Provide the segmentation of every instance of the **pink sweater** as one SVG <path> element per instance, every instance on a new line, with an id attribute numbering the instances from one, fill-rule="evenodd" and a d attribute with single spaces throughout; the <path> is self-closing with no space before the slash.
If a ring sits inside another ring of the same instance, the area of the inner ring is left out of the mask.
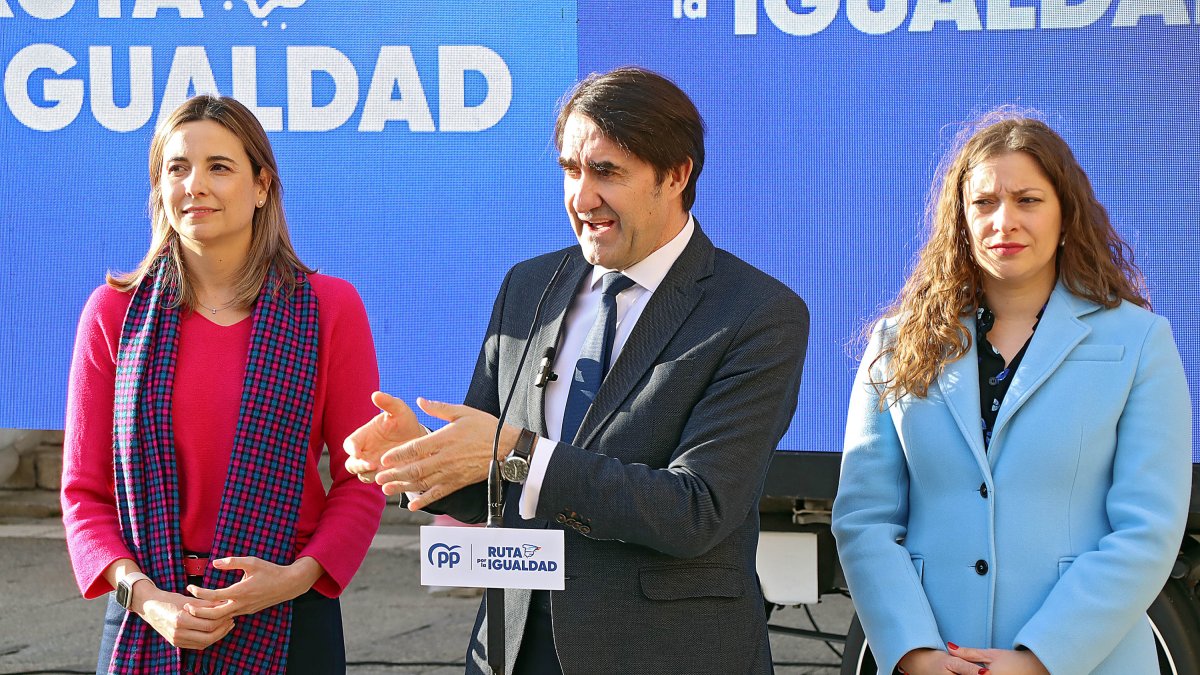
<path id="1" fill-rule="evenodd" d="M 345 470 L 344 438 L 376 413 L 369 396 L 380 385 L 376 357 L 365 309 L 353 285 L 336 278 L 315 274 L 309 277 L 319 305 L 319 359 L 311 433 L 297 531 L 296 557 L 311 556 L 326 570 L 313 587 L 330 598 L 339 596 L 361 564 L 379 524 L 385 500 L 377 485 L 363 484 Z M 70 374 L 65 431 L 62 501 L 68 548 L 79 587 L 87 599 L 113 590 L 101 574 L 117 559 L 134 557 L 122 541 L 114 494 L 113 431 L 114 372 L 120 334 L 131 295 L 101 285 L 89 298 L 79 323 Z M 172 408 L 178 471 L 182 545 L 186 551 L 208 552 L 212 543 L 235 433 L 249 346 L 251 318 L 223 328 L 195 312 L 182 316 Z M 331 488 L 326 494 L 317 465 L 326 446 L 330 453 Z"/>

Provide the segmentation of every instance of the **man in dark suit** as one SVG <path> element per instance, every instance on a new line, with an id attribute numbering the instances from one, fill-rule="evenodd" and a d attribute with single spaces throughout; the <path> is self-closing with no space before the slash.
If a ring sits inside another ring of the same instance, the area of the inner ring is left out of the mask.
<path id="1" fill-rule="evenodd" d="M 486 479 L 498 414 L 516 377 L 518 387 L 499 443 L 507 475 L 504 524 L 509 527 L 566 529 L 566 587 L 562 592 L 507 590 L 505 608 L 507 673 L 768 673 L 772 668 L 763 604 L 754 566 L 759 524 L 757 506 L 768 463 L 794 412 L 808 332 L 808 312 L 802 300 L 786 286 L 721 249 L 716 249 L 690 213 L 704 159 L 703 123 L 691 100 L 669 80 L 643 69 L 625 68 L 582 80 L 562 108 L 556 126 L 568 216 L 581 245 L 517 264 L 500 289 L 466 402 L 454 405 L 417 399 L 421 409 L 450 423 L 427 436 L 405 403 L 384 394 L 374 396 L 383 413 L 348 439 L 348 468 L 392 494 L 408 492 L 409 508 L 448 513 L 464 521 L 479 522 L 487 517 Z M 467 659 L 467 672 L 488 672 L 482 607 Z M 537 361 L 549 346 L 557 348 L 553 371 L 563 375 L 543 389 L 533 387 Z M 535 304 L 565 256 L 565 268 L 548 292 L 539 324 L 533 325 Z M 517 374 L 517 361 L 529 340 L 534 362 Z"/>

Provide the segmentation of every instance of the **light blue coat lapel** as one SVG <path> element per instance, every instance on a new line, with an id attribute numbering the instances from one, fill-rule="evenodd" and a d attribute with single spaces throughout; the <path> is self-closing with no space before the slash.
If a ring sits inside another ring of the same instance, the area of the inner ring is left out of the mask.
<path id="1" fill-rule="evenodd" d="M 950 412 L 978 463 L 983 474 L 987 475 L 990 471 L 983 441 L 980 411 L 978 359 L 975 352 L 973 348 L 961 358 L 946 365 L 935 381 Z M 962 320 L 965 328 L 971 336 L 975 335 L 976 320 L 973 313 Z"/>
<path id="2" fill-rule="evenodd" d="M 1039 323 L 998 412 L 992 436 L 990 459 L 994 467 L 1002 448 L 1003 432 L 1006 426 L 1019 409 L 1059 366 L 1070 352 L 1091 332 L 1091 328 L 1078 317 L 1100 309 L 1100 305 L 1074 295 L 1059 282 L 1052 293 Z"/>

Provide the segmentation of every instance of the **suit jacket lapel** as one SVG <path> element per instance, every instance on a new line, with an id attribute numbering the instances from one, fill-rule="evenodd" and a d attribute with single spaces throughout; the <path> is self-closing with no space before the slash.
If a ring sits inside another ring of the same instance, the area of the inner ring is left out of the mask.
<path id="1" fill-rule="evenodd" d="M 546 348 L 557 345 L 562 331 L 566 313 L 585 275 L 589 274 L 593 268 L 579 255 L 572 255 L 560 278 L 551 291 L 543 308 L 538 326 L 533 335 L 529 354 L 525 369 L 530 378 L 530 383 L 535 377 Z M 526 386 L 527 408 L 530 412 L 530 429 L 543 437 L 548 437 L 549 433 L 545 419 L 545 388 Z"/>
<path id="2" fill-rule="evenodd" d="M 959 429 L 984 473 L 988 473 L 988 462 L 983 444 L 980 410 L 978 361 L 974 348 L 961 358 L 946 365 L 935 381 Z M 973 314 L 963 318 L 963 325 L 971 336 L 975 334 L 976 320 Z"/>
<path id="3" fill-rule="evenodd" d="M 576 440 L 581 447 L 587 447 L 597 433 L 655 362 L 672 337 L 691 313 L 703 294 L 698 281 L 712 274 L 714 247 L 697 223 L 691 239 L 643 311 L 620 354 L 602 383 L 596 397 L 581 423 Z"/>
<path id="4" fill-rule="evenodd" d="M 998 411 L 991 444 L 991 462 L 994 467 L 1001 446 L 1002 432 L 1017 411 L 1057 368 L 1075 346 L 1079 344 L 1092 330 L 1077 317 L 1100 308 L 1096 304 L 1073 295 L 1059 283 L 1053 291 L 1024 356 L 1014 375 L 1013 380 Z"/>

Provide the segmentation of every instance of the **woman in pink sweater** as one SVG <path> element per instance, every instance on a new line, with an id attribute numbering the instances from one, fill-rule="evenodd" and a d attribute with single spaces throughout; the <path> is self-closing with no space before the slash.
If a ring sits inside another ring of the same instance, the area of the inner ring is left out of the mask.
<path id="1" fill-rule="evenodd" d="M 78 583 L 85 597 L 110 596 L 97 672 L 328 673 L 346 669 L 338 598 L 363 560 L 384 508 L 382 493 L 345 472 L 344 438 L 376 413 L 368 397 L 379 385 L 374 348 L 364 308 L 352 285 L 316 273 L 299 261 L 287 234 L 276 163 L 265 132 L 251 111 L 232 99 L 198 96 L 183 104 L 158 128 L 150 148 L 152 243 L 142 263 L 129 274 L 113 275 L 91 295 L 80 320 L 72 365 L 68 402 L 62 499 L 68 546 Z M 325 490 L 317 465 L 327 446 L 332 486 Z"/>

